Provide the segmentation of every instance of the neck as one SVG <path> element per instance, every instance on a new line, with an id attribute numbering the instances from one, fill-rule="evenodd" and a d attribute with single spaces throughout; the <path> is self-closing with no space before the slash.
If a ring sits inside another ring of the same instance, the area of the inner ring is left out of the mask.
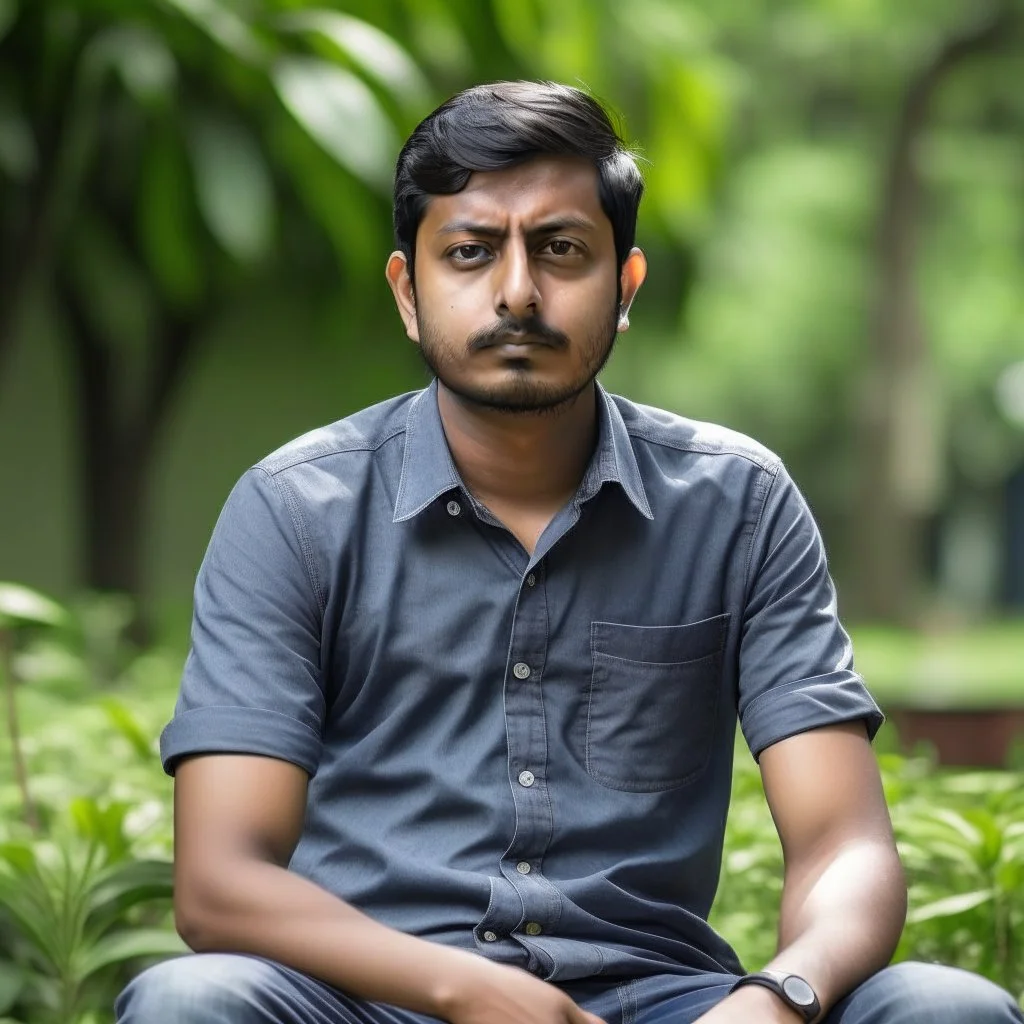
<path id="1" fill-rule="evenodd" d="M 505 413 L 477 406 L 462 399 L 438 382 L 438 407 L 452 457 L 467 487 L 483 502 L 553 513 L 559 509 L 576 490 L 593 451 L 597 432 L 597 395 L 593 383 L 573 400 L 557 410 L 537 413 Z"/>

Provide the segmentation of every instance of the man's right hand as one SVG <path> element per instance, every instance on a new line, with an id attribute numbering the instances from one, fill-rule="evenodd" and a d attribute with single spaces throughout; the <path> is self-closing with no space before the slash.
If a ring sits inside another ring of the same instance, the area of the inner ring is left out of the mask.
<path id="1" fill-rule="evenodd" d="M 188 759 L 178 766 L 175 787 L 175 911 L 180 932 L 195 951 L 247 953 L 282 963 L 359 998 L 392 1004 L 458 1024 L 605 1024 L 579 1007 L 559 989 L 519 969 L 498 964 L 477 953 L 423 940 L 388 927 L 286 868 L 303 826 L 308 779 L 301 767 L 271 758 L 242 755 L 206 755 Z"/>
<path id="2" fill-rule="evenodd" d="M 468 954 L 464 963 L 450 982 L 441 987 L 438 993 L 437 1015 L 451 1024 L 604 1024 L 601 1018 L 581 1008 L 560 989 L 529 974 L 518 968 L 495 963 L 475 954 Z"/>

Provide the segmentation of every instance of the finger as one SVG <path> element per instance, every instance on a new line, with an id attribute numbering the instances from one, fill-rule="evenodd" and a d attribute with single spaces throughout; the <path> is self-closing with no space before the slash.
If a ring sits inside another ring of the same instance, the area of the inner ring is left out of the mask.
<path id="1" fill-rule="evenodd" d="M 568 1016 L 570 1024 L 607 1024 L 604 1020 L 598 1016 L 581 1008 L 573 1003 L 570 1012 Z"/>

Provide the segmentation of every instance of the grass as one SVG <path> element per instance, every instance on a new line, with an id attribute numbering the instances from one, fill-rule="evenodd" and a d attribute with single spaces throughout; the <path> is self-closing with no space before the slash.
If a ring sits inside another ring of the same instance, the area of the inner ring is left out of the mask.
<path id="1" fill-rule="evenodd" d="M 998 621 L 961 629 L 930 633 L 914 633 L 886 627 L 863 627 L 852 630 L 856 664 L 876 699 L 883 705 L 906 704 L 925 707 L 981 708 L 1007 705 L 1024 707 L 1024 619 Z"/>

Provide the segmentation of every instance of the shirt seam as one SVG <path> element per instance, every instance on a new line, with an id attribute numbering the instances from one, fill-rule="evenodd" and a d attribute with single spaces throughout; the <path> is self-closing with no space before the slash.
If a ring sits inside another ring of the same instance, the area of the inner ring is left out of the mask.
<path id="1" fill-rule="evenodd" d="M 302 555 L 302 562 L 321 614 L 321 630 L 322 628 L 322 616 L 326 608 L 326 599 L 319 576 L 313 563 L 312 546 L 305 529 L 305 521 L 297 502 L 290 492 L 285 494 L 275 476 L 258 466 L 255 468 L 264 474 L 287 509 L 292 527 Z"/>
<path id="2" fill-rule="evenodd" d="M 180 714 L 175 716 L 174 721 L 178 721 L 194 714 L 223 710 L 229 711 L 256 712 L 282 717 L 300 726 L 322 743 L 324 739 L 319 732 L 308 724 L 300 719 L 276 709 L 236 704 L 206 704 L 183 710 Z"/>
<path id="3" fill-rule="evenodd" d="M 763 525 L 769 497 L 778 479 L 778 465 L 773 473 L 764 468 L 763 473 L 769 477 L 767 485 L 763 485 L 764 476 L 759 477 L 758 484 L 764 488 L 760 500 L 760 504 L 750 541 L 748 549 L 744 574 L 744 583 L 743 592 L 745 600 L 749 598 L 754 551 L 757 546 L 757 541 Z"/>
<path id="4" fill-rule="evenodd" d="M 627 434 L 631 437 L 638 437 L 650 443 L 675 450 L 714 455 L 731 455 L 745 459 L 770 475 L 777 470 L 780 459 L 762 457 L 746 448 L 709 442 L 675 440 L 650 434 L 644 428 L 635 426 L 626 426 Z"/>
<path id="5" fill-rule="evenodd" d="M 364 442 L 345 445 L 333 446 L 327 450 L 313 453 L 305 453 L 282 465 L 269 468 L 264 463 L 268 460 L 263 460 L 254 467 L 260 470 L 270 478 L 274 478 L 283 472 L 301 465 L 312 463 L 332 456 L 360 452 L 376 452 L 395 437 L 407 430 L 405 423 L 395 427 L 385 435 L 372 442 L 368 440 Z"/>

